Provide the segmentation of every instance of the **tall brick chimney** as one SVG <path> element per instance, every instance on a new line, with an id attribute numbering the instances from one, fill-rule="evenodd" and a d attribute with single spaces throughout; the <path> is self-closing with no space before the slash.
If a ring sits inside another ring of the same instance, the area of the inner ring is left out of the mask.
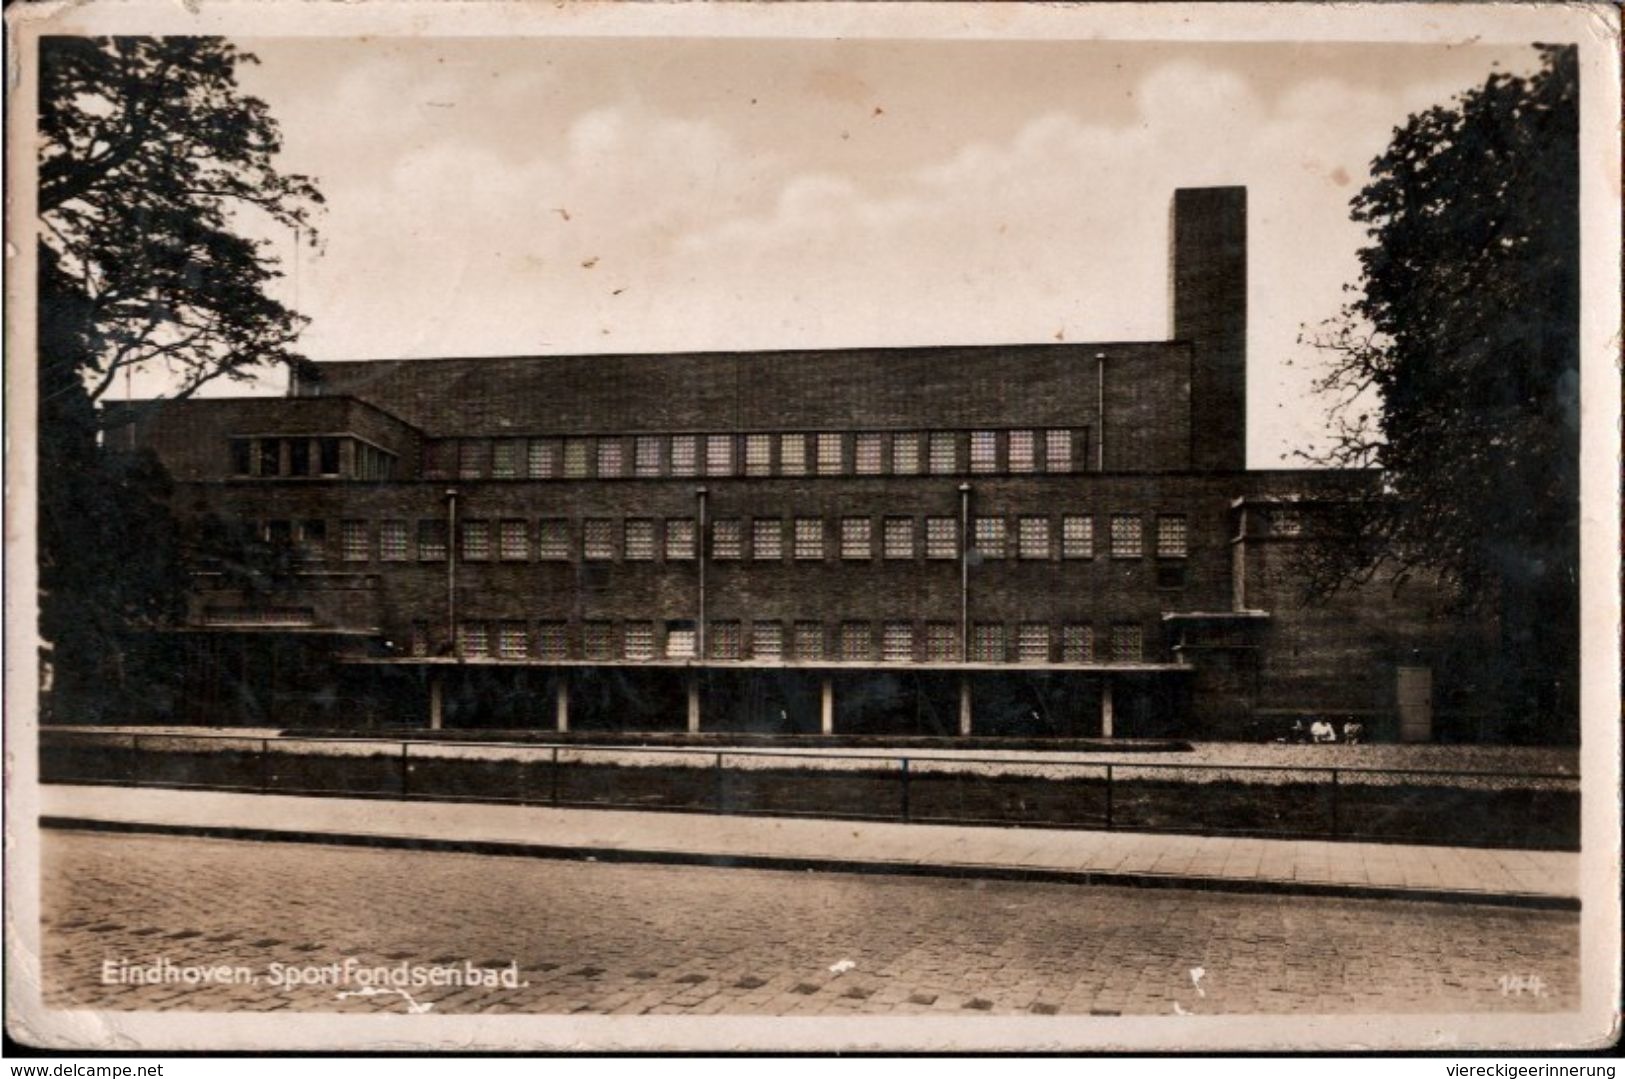
<path id="1" fill-rule="evenodd" d="M 1172 338 L 1191 342 L 1194 350 L 1191 392 L 1192 468 L 1199 470 L 1241 470 L 1246 468 L 1246 376 L 1247 252 L 1246 187 L 1177 188 L 1173 197 L 1171 234 Z"/>

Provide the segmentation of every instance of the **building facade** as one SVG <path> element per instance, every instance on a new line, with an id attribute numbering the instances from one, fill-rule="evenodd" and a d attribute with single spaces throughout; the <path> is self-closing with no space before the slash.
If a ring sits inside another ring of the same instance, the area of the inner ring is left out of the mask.
<path id="1" fill-rule="evenodd" d="M 1470 707 L 1481 630 L 1441 620 L 1425 586 L 1378 583 L 1323 606 L 1304 604 L 1291 556 L 1330 478 L 1328 473 L 1246 470 L 1246 208 L 1244 188 L 1180 189 L 1172 206 L 1172 331 L 1169 341 L 772 352 L 321 362 L 300 373 L 288 397 L 194 400 L 135 410 L 109 440 L 154 451 L 176 479 L 179 514 L 233 524 L 289 558 L 289 574 L 249 585 L 227 567 L 199 565 L 179 641 L 186 682 L 153 718 L 220 724 L 1067 737 L 1273 737 L 1308 716 L 1356 717 L 1380 737 L 1427 708 Z"/>

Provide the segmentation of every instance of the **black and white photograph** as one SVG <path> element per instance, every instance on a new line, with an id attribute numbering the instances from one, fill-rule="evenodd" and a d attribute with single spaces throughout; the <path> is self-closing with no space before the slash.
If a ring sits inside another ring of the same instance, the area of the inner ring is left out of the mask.
<path id="1" fill-rule="evenodd" d="M 76 1050 L 1094 1051 L 1599 1050 L 1619 1038 L 1620 14 L 1614 5 L 222 4 L 10 8 L 7 115 L 7 1036 L 25 1047 Z"/>

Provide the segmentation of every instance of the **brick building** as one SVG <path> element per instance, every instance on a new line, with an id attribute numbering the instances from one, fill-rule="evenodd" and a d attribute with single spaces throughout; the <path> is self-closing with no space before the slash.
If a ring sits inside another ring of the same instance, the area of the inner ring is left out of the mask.
<path id="1" fill-rule="evenodd" d="M 257 590 L 201 566 L 183 629 L 186 684 L 158 718 L 212 723 L 792 732 L 1254 737 L 1281 733 L 1295 716 L 1346 714 L 1393 734 L 1402 704 L 1416 731 L 1432 702 L 1470 698 L 1475 631 L 1435 620 L 1425 588 L 1376 585 L 1327 607 L 1302 604 L 1289 557 L 1331 476 L 1315 472 L 1245 469 L 1246 206 L 1244 188 L 1178 190 L 1172 203 L 1172 339 L 1154 342 L 341 362 L 312 364 L 285 398 L 189 400 L 146 411 L 109 438 L 154 449 L 177 481 L 179 512 L 249 523 L 269 545 L 295 553 L 295 575 Z"/>

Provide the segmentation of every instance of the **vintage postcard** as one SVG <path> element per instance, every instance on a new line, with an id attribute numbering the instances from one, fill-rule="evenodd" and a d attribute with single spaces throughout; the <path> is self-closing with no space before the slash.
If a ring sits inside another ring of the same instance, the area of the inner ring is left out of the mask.
<path id="1" fill-rule="evenodd" d="M 7 64 L 7 1033 L 20 1044 L 62 1050 L 1595 1050 L 1619 1035 L 1619 13 L 1614 5 L 133 3 L 14 6 Z"/>

